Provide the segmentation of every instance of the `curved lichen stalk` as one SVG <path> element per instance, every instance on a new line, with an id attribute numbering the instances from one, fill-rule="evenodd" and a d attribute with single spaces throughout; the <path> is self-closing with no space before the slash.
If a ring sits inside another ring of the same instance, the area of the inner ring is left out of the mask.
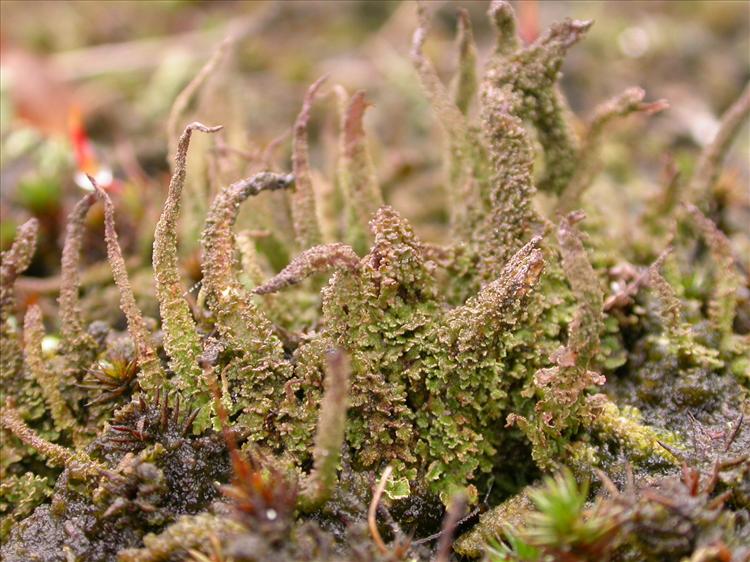
<path id="1" fill-rule="evenodd" d="M 579 307 L 569 327 L 567 347 L 575 356 L 575 363 L 583 369 L 588 368 L 599 348 L 600 334 L 603 329 L 603 293 L 598 279 L 584 248 L 580 233 L 574 225 L 586 216 L 579 211 L 568 214 L 562 218 L 558 227 L 557 234 L 563 269 Z"/>
<path id="2" fill-rule="evenodd" d="M 656 297 L 655 312 L 662 326 L 662 331 L 671 350 L 682 361 L 712 369 L 723 367 L 723 362 L 719 358 L 719 350 L 712 348 L 706 347 L 697 340 L 689 322 L 683 318 L 682 303 L 675 289 L 667 279 L 661 275 L 660 270 L 672 255 L 664 252 L 648 269 L 647 284 Z M 717 329 L 720 347 L 725 342 L 720 339 L 727 336 Z"/>
<path id="3" fill-rule="evenodd" d="M 714 288 L 708 304 L 708 318 L 711 326 L 723 340 L 722 345 L 726 344 L 733 333 L 733 323 L 736 312 L 739 290 L 742 284 L 742 279 L 736 265 L 730 241 L 722 231 L 694 205 L 687 204 L 686 208 L 691 218 L 698 228 L 709 249 L 711 257 L 714 262 Z"/>
<path id="4" fill-rule="evenodd" d="M 317 217 L 314 189 L 310 169 L 308 139 L 308 126 L 312 104 L 319 89 L 327 77 L 323 76 L 311 85 L 305 95 L 302 108 L 295 122 L 294 129 L 292 162 L 295 179 L 295 185 L 291 195 L 291 209 L 297 244 L 301 249 L 306 249 L 321 243 L 321 235 Z"/>
<path id="5" fill-rule="evenodd" d="M 186 127 L 177 144 L 174 173 L 171 179 L 167 196 L 162 213 L 156 226 L 153 249 L 153 264 L 157 295 L 164 331 L 164 347 L 170 358 L 170 367 L 176 374 L 176 386 L 192 395 L 201 389 L 202 371 L 198 363 L 202 350 L 200 337 L 189 307 L 184 297 L 184 288 L 181 282 L 178 260 L 176 227 L 181 205 L 181 198 L 186 176 L 186 158 L 192 132 L 196 130 L 206 133 L 218 132 L 222 127 L 208 127 L 195 121 Z M 206 394 L 204 403 L 209 402 Z"/>
<path id="6" fill-rule="evenodd" d="M 31 218 L 17 229 L 15 241 L 9 250 L 2 253 L 0 265 L 0 321 L 5 329 L 6 322 L 13 313 L 13 309 L 15 305 L 15 298 L 14 285 L 16 278 L 28 268 L 35 252 L 39 223 L 37 219 Z"/>
<path id="7" fill-rule="evenodd" d="M 80 199 L 69 216 L 66 231 L 66 236 L 61 259 L 61 280 L 59 300 L 61 325 L 61 341 L 67 365 L 70 369 L 81 370 L 87 368 L 93 359 L 97 348 L 96 341 L 86 332 L 80 306 L 79 291 L 80 287 L 79 268 L 85 228 L 85 219 L 90 208 L 96 201 L 95 193 L 89 193 Z"/>
<path id="8" fill-rule="evenodd" d="M 31 218 L 17 229 L 16 238 L 10 249 L 2 253 L 0 257 L 0 352 L 0 380 L 9 380 L 15 376 L 21 366 L 22 359 L 17 328 L 11 325 L 11 319 L 15 313 L 16 302 L 15 295 L 15 282 L 18 276 L 29 267 L 35 251 L 39 224 L 37 219 Z M 0 395 L 3 390 L 0 384 Z"/>
<path id="9" fill-rule="evenodd" d="M 682 318 L 682 305 L 679 298 L 674 289 L 667 280 L 659 273 L 660 265 L 649 267 L 648 274 L 648 286 L 653 290 L 657 297 L 657 301 L 658 305 L 657 312 L 659 319 L 662 323 L 664 331 L 673 341 L 678 342 L 686 341 L 690 339 L 688 327 Z"/>
<path id="10" fill-rule="evenodd" d="M 272 335 L 273 328 L 267 318 L 261 313 L 237 278 L 236 269 L 235 245 L 232 228 L 236 220 L 240 204 L 248 198 L 266 190 L 270 191 L 289 188 L 293 185 L 294 179 L 292 175 L 263 172 L 235 183 L 224 189 L 218 194 L 210 208 L 202 238 L 203 256 L 203 284 L 208 306 L 215 315 L 217 325 L 222 335 L 230 341 L 232 347 L 248 351 L 274 341 L 274 348 L 279 341 Z"/>
<path id="11" fill-rule="evenodd" d="M 556 350 L 550 358 L 554 366 L 541 369 L 534 374 L 533 383 L 539 396 L 532 419 L 528 420 L 517 414 L 509 415 L 508 423 L 518 423 L 533 445 L 533 457 L 540 466 L 548 467 L 559 461 L 563 446 L 570 437 L 564 433 L 576 431 L 582 423 L 590 424 L 595 416 L 584 393 L 587 387 L 604 384 L 605 377 L 591 370 L 593 360 L 599 349 L 600 333 L 603 329 L 603 294 L 596 274 L 587 256 L 580 234 L 574 225 L 585 217 L 582 212 L 574 212 L 562 218 L 557 230 L 557 238 L 560 250 L 562 267 L 578 306 L 573 318 L 568 327 L 568 342 Z"/>
<path id="12" fill-rule="evenodd" d="M 313 247 L 303 252 L 278 274 L 271 279 L 254 289 L 255 294 L 265 294 L 277 292 L 285 287 L 299 283 L 313 274 L 324 272 L 331 269 L 355 269 L 360 259 L 351 247 L 345 244 L 333 243 Z"/>
<path id="13" fill-rule="evenodd" d="M 129 333 L 132 339 L 135 350 L 137 362 L 141 371 L 138 378 L 141 388 L 150 391 L 158 389 L 166 382 L 166 376 L 158 357 L 151 342 L 151 337 L 146 327 L 143 316 L 137 305 L 127 272 L 126 266 L 118 240 L 114 219 L 114 206 L 108 194 L 98 186 L 94 178 L 88 176 L 98 198 L 103 202 L 105 213 L 105 239 L 107 247 L 107 255 L 112 271 L 113 277 L 120 293 L 120 307 L 126 317 Z"/>
<path id="14" fill-rule="evenodd" d="M 74 473 L 90 477 L 98 476 L 105 467 L 93 460 L 82 450 L 73 451 L 62 446 L 49 442 L 41 437 L 24 422 L 20 414 L 11 402 L 7 401 L 0 410 L 0 425 L 10 432 L 22 442 L 33 449 L 46 458 L 51 465 L 63 468 L 68 468 Z"/>
<path id="15" fill-rule="evenodd" d="M 236 250 L 232 231 L 241 203 L 249 197 L 266 190 L 286 189 L 293 185 L 294 176 L 263 172 L 224 188 L 214 200 L 209 210 L 202 238 L 203 289 L 208 307 L 213 315 L 216 327 L 223 339 L 224 348 L 234 356 L 221 373 L 232 399 L 230 414 L 243 411 L 242 422 L 256 441 L 265 439 L 273 429 L 273 422 L 268 414 L 277 410 L 283 397 L 282 389 L 291 374 L 291 366 L 285 359 L 281 340 L 276 334 L 272 323 L 253 301 L 253 295 L 243 287 L 237 275 Z"/>

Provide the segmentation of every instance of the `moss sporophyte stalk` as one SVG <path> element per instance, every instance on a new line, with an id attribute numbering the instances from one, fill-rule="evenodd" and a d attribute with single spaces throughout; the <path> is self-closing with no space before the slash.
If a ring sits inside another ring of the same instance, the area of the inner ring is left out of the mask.
<path id="1" fill-rule="evenodd" d="M 580 127 L 558 85 L 565 53 L 584 38 L 593 22 L 564 19 L 527 46 L 519 37 L 509 3 L 495 0 L 488 10 L 497 41 L 480 77 L 469 14 L 458 13 L 458 68 L 450 87 L 444 84 L 422 49 L 428 39 L 428 5 L 421 5 L 410 58 L 444 133 L 450 245 L 422 242 L 406 217 L 384 202 L 363 123 L 368 98 L 318 79 L 308 90 L 293 129 L 292 173 L 260 172 L 221 188 L 207 208 L 200 243 L 202 281 L 197 299 L 186 293 L 177 237 L 191 138 L 222 129 L 193 121 L 172 141 L 173 173 L 153 238 L 153 273 L 160 320 L 147 319 L 138 307 L 115 225 L 116 199 L 95 181 L 69 215 L 59 292 L 60 346 L 43 350 L 46 311 L 33 304 L 22 313 L 13 286 L 34 255 L 38 225 L 33 218 L 19 228 L 13 246 L 2 255 L 0 304 L 2 337 L 2 433 L 0 507 L 3 560 L 77 561 L 446 560 L 746 560 L 750 553 L 750 437 L 745 423 L 750 364 L 747 275 L 713 194 L 724 156 L 750 109 L 749 86 L 721 120 L 716 138 L 698 156 L 678 201 L 637 217 L 636 253 L 604 237 L 584 197 L 599 170 L 599 148 L 610 124 L 633 113 L 653 114 L 668 107 L 664 100 L 645 102 L 645 91 L 633 87 L 596 107 Z M 81 304 L 79 273 L 87 213 L 101 201 L 107 254 L 128 332 L 103 327 Z M 340 130 L 336 176 L 325 193 L 311 170 L 307 130 L 313 105 L 328 89 L 338 97 Z M 270 190 L 285 196 L 294 235 L 263 246 L 256 235 L 232 230 L 241 208 Z M 233 43 L 228 40 L 174 106 L 170 134 L 190 97 Z M 334 197 L 343 222 L 332 223 L 323 197 Z M 293 256 L 275 273 L 267 267 L 281 256 Z M 627 275 L 613 266 L 630 262 Z M 536 205 L 539 191 L 548 205 Z"/>

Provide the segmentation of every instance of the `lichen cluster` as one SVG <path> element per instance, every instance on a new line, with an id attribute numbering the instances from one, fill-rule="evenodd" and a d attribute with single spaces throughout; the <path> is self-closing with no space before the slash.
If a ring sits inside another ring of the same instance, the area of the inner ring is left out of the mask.
<path id="1" fill-rule="evenodd" d="M 744 418 L 750 367 L 747 278 L 713 194 L 723 155 L 750 108 L 750 88 L 733 105 L 687 182 L 681 205 L 670 198 L 640 218 L 634 250 L 608 242 L 580 208 L 598 169 L 597 150 L 610 122 L 633 113 L 664 110 L 665 101 L 645 103 L 643 90 L 632 88 L 597 107 L 584 127 L 572 115 L 557 83 L 564 56 L 583 37 L 592 22 L 567 20 L 553 26 L 530 46 L 521 44 L 510 4 L 495 0 L 488 11 L 498 39 L 480 82 L 469 16 L 459 14 L 459 69 L 451 88 L 445 86 L 423 51 L 430 22 L 422 6 L 411 58 L 444 133 L 451 244 L 441 247 L 421 241 L 406 218 L 384 203 L 362 123 L 368 100 L 337 85 L 341 130 L 335 191 L 342 222 L 331 225 L 309 164 L 307 130 L 311 109 L 325 79 L 311 85 L 293 130 L 293 173 L 261 172 L 222 188 L 209 206 L 201 239 L 201 288 L 197 299 L 187 298 L 178 251 L 177 235 L 190 138 L 221 129 L 192 122 L 174 143 L 174 171 L 153 240 L 153 266 L 160 321 L 145 317 L 136 304 L 115 224 L 115 202 L 96 182 L 70 214 L 62 260 L 59 346 L 46 350 L 42 310 L 33 303 L 19 316 L 13 284 L 32 260 L 37 226 L 33 219 L 19 228 L 14 246 L 2 255 L 2 478 L 0 511 L 3 560 L 175 561 L 180 560 L 450 560 L 454 556 L 509 560 L 740 560 L 747 555 L 750 463 Z M 104 205 L 106 250 L 128 329 L 123 333 L 86 317 L 79 301 L 79 271 L 86 214 L 99 200 Z M 251 234 L 232 232 L 241 205 L 266 190 L 285 193 L 294 234 L 283 253 L 295 256 L 277 273 L 267 268 L 274 247 L 257 245 Z M 497 506 L 476 517 L 485 495 Z M 539 475 L 561 470 L 557 478 L 537 484 Z M 546 194 L 547 210 L 537 203 L 537 190 Z M 587 483 L 596 477 L 594 504 Z"/>

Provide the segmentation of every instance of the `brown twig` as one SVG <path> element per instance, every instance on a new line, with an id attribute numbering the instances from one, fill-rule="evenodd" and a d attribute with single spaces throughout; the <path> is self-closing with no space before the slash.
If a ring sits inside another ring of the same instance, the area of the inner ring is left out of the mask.
<path id="1" fill-rule="evenodd" d="M 379 550 L 383 554 L 387 554 L 388 550 L 381 536 L 377 527 L 376 516 L 379 502 L 392 472 L 392 466 L 387 466 L 382 475 L 372 498 L 368 511 L 368 524 L 371 535 Z"/>
<path id="2" fill-rule="evenodd" d="M 459 494 L 453 497 L 446 512 L 436 553 L 435 562 L 449 562 L 451 546 L 453 542 L 453 536 L 458 525 L 461 517 L 466 508 L 467 502 L 467 497 L 463 494 Z"/>

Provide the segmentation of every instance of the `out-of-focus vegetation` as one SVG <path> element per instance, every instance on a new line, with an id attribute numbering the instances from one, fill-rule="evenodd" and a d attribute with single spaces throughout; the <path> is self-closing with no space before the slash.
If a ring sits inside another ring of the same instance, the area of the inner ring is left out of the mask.
<path id="1" fill-rule="evenodd" d="M 100 163 L 109 166 L 124 184 L 125 202 L 134 221 L 149 212 L 152 221 L 165 186 L 167 119 L 176 96 L 228 34 L 238 34 L 236 46 L 191 102 L 186 117 L 225 125 L 224 142 L 232 148 L 258 156 L 267 145 L 281 139 L 272 155 L 277 163 L 289 163 L 291 146 L 289 132 L 307 86 L 324 74 L 350 91 L 365 90 L 373 106 L 367 113 L 378 173 L 388 200 L 412 218 L 419 233 L 436 242 L 443 238 L 440 189 L 429 204 L 421 194 L 440 184 L 439 127 L 429 110 L 408 57 L 416 9 L 407 2 L 153 2 L 146 8 L 139 2 L 35 2 L 33 10 L 24 2 L 3 2 L 2 186 L 3 250 L 8 247 L 17 224 L 30 214 L 48 218 L 42 229 L 49 244 L 59 243 L 65 209 L 78 194 L 73 178 L 77 167 L 69 132 L 71 107 L 78 107 Z M 570 53 L 563 68 L 562 86 L 574 110 L 585 116 L 598 102 L 636 84 L 655 99 L 668 98 L 672 109 L 650 120 L 629 120 L 618 127 L 617 137 L 603 149 L 607 174 L 597 180 L 609 194 L 630 175 L 641 178 L 620 196 L 657 186 L 664 156 L 670 153 L 682 168 L 687 167 L 694 152 L 713 136 L 719 117 L 738 94 L 749 72 L 747 7 L 740 2 L 540 2 L 529 11 L 529 39 L 563 16 L 596 20 L 584 43 Z M 471 15 L 482 63 L 493 38 L 484 16 L 485 1 L 471 2 L 429 2 L 436 15 L 427 52 L 447 80 L 457 65 L 452 45 L 457 7 L 465 7 Z M 330 178 L 335 151 L 322 148 L 334 143 L 335 101 L 329 93 L 311 117 L 313 164 Z M 57 267 L 53 252 L 43 245 L 35 266 L 50 271 Z M 732 150 L 735 158 L 747 151 L 747 133 Z M 205 175 L 206 164 L 198 160 L 191 164 Z"/>
<path id="2" fill-rule="evenodd" d="M 465 560 L 745 560 L 750 554 L 748 389 L 750 385 L 750 133 L 750 6 L 728 1 L 566 2 L 424 2 L 354 1 L 222 2 L 5 2 L 0 3 L 0 242 L 2 261 L 2 452 L 0 456 L 0 535 L 7 560 Z"/>

